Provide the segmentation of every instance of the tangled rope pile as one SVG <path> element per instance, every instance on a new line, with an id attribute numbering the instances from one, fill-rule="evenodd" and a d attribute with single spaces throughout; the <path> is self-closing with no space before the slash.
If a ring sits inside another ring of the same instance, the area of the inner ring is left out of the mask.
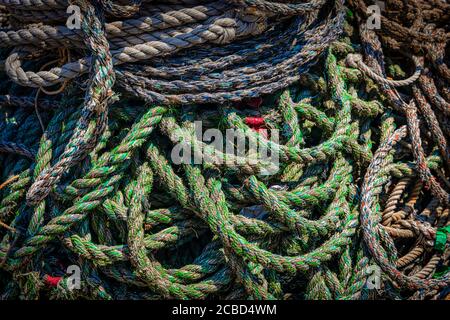
<path id="1" fill-rule="evenodd" d="M 445 252 L 445 246 L 448 230 L 448 219 L 449 193 L 448 172 L 450 161 L 447 139 L 450 133 L 448 125 L 448 116 L 450 109 L 448 90 L 450 75 L 446 62 L 446 48 L 449 38 L 448 11 L 450 7 L 447 3 L 440 1 L 427 2 L 419 0 L 404 3 L 400 1 L 388 1 L 386 15 L 382 18 L 383 28 L 379 32 L 368 30 L 367 25 L 361 22 L 367 9 L 366 3 L 361 0 L 350 0 L 350 4 L 354 6 L 360 16 L 360 34 L 367 61 L 367 65 L 362 61 L 361 56 L 350 55 L 346 58 L 349 65 L 357 67 L 379 84 L 389 104 L 406 118 L 406 127 L 402 127 L 378 150 L 374 160 L 369 167 L 363 187 L 361 222 L 365 239 L 371 253 L 378 265 L 399 285 L 410 290 L 421 290 L 419 294 L 436 293 L 436 288 L 448 286 L 450 274 L 438 279 L 426 279 L 437 270 L 438 264 L 445 272 L 448 265 L 448 256 Z M 411 142 L 409 148 L 415 162 L 420 181 L 414 182 L 405 209 L 395 212 L 404 191 L 411 182 L 407 180 L 400 180 L 393 189 L 382 217 L 374 212 L 380 210 L 375 207 L 380 188 L 390 179 L 383 181 L 375 181 L 376 172 L 382 170 L 381 165 L 392 161 L 389 155 L 395 144 L 407 135 Z M 386 81 L 385 58 L 387 54 L 400 55 L 407 53 L 414 62 L 417 73 L 407 81 Z M 437 176 L 433 174 L 426 162 L 426 151 L 435 148 L 439 150 L 443 163 L 441 168 L 435 170 Z M 410 243 L 402 244 L 401 251 L 404 255 L 398 259 L 393 240 L 397 238 L 399 243 L 405 238 L 413 238 Z M 422 186 L 430 191 L 431 200 L 424 200 L 423 204 L 416 205 Z M 429 253 L 430 246 L 435 243 L 438 252 Z M 423 266 L 413 266 L 422 259 L 428 262 Z M 402 92 L 395 88 L 407 86 L 409 91 Z M 404 11 L 400 18 L 398 10 Z M 380 225 L 385 225 L 383 232 Z M 388 235 L 382 235 L 386 230 Z"/>
<path id="2" fill-rule="evenodd" d="M 367 4 L 362 0 L 348 1 L 348 9 L 341 0 L 286 1 L 246 0 L 209 1 L 186 0 L 123 2 L 72 0 L 81 10 L 81 30 L 64 27 L 68 17 L 65 0 L 0 0 L 0 103 L 2 119 L 0 133 L 1 192 L 0 203 L 0 290 L 2 299 L 159 299 L 163 298 L 198 299 L 302 299 L 445 298 L 449 291 L 448 258 L 449 151 L 447 147 L 449 99 L 446 56 L 448 5 L 436 0 L 434 6 L 419 0 L 400 9 L 421 13 L 420 23 L 395 13 L 403 1 L 388 1 L 380 32 L 366 29 Z M 279 172 L 265 176 L 264 172 L 270 164 L 254 160 L 254 154 L 223 154 L 196 136 L 194 122 L 201 121 L 203 128 L 238 129 L 251 141 L 279 155 Z M 200 164 L 173 162 L 172 150 L 181 144 L 211 160 Z M 72 289 L 68 266 L 81 268 L 80 289 Z M 402 51 L 412 54 L 413 66 L 395 61 Z M 378 290 L 370 287 L 371 276 L 381 267 Z M 280 142 L 272 141 L 272 129 L 281 132 Z M 407 80 L 387 79 L 411 73 Z"/>

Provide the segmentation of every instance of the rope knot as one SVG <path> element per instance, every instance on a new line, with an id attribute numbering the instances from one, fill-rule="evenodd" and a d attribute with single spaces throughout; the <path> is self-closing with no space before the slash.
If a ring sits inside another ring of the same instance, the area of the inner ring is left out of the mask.
<path id="1" fill-rule="evenodd" d="M 236 38 L 237 24 L 235 20 L 230 18 L 222 18 L 217 20 L 216 20 L 210 31 L 214 32 L 218 37 L 214 40 L 212 40 L 212 43 L 219 44 L 226 44 L 231 42 Z"/>
<path id="2" fill-rule="evenodd" d="M 352 54 L 352 53 L 347 55 L 345 62 L 348 66 L 354 68 L 358 68 L 358 62 L 361 61 L 362 61 L 362 56 L 359 54 Z"/>

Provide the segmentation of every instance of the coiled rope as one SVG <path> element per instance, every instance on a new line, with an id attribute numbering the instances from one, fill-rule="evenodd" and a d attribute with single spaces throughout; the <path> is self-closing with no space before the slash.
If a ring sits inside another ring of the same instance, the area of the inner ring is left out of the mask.
<path id="1" fill-rule="evenodd" d="M 448 243 L 445 239 L 448 222 L 448 94 L 436 74 L 445 74 L 445 4 L 436 0 L 436 10 L 418 0 L 407 8 L 422 11 L 422 24 L 409 28 L 409 15 L 403 20 L 389 10 L 400 1 L 388 1 L 384 32 L 366 30 L 366 2 L 344 1 L 276 2 L 261 0 L 212 1 L 186 0 L 123 2 L 72 0 L 81 10 L 81 30 L 65 28 L 67 2 L 63 0 L 0 0 L 0 65 L 0 159 L 1 163 L 0 208 L 0 290 L 2 299 L 206 299 L 306 299 L 441 298 L 448 286 Z M 201 121 L 204 129 L 239 129 L 249 141 L 279 154 L 279 171 L 269 176 L 263 173 L 273 164 L 254 160 L 258 154 L 231 154 L 219 151 L 195 135 L 195 121 Z M 176 163 L 171 155 L 176 145 L 188 146 L 192 153 L 210 160 L 200 163 Z M 80 289 L 72 289 L 67 267 L 80 267 Z M 414 66 L 394 64 L 397 53 L 410 52 Z M 373 291 L 369 284 L 374 267 L 381 270 L 378 289 Z M 269 128 L 280 130 L 280 141 L 274 142 Z M 407 80 L 388 79 L 387 75 L 405 75 L 412 74 Z M 442 49 L 426 51 L 425 42 Z M 433 25 L 432 36 L 424 38 Z M 406 43 L 405 34 L 413 37 Z"/>
<path id="2" fill-rule="evenodd" d="M 448 96 L 445 89 L 449 80 L 448 66 L 444 63 L 445 48 L 449 38 L 448 26 L 442 25 L 443 18 L 450 7 L 443 1 L 433 1 L 431 8 L 429 3 L 420 0 L 410 1 L 406 4 L 399 1 L 388 1 L 385 12 L 381 20 L 383 26 L 382 30 L 369 30 L 363 22 L 367 11 L 367 4 L 362 0 L 350 0 L 350 4 L 358 11 L 361 40 L 365 49 L 366 65 L 360 56 L 350 55 L 346 58 L 348 64 L 359 69 L 379 84 L 387 99 L 388 103 L 406 117 L 407 126 L 400 129 L 387 140 L 379 149 L 366 174 L 363 189 L 361 221 L 364 237 L 372 255 L 377 263 L 390 278 L 403 288 L 437 294 L 434 289 L 448 286 L 449 280 L 448 275 L 438 279 L 428 279 L 438 266 L 445 268 L 448 262 L 442 252 L 432 255 L 430 261 L 422 269 L 419 265 L 414 269 L 414 261 L 429 255 L 430 247 L 436 242 L 437 234 L 448 225 L 449 186 L 448 181 L 449 151 L 447 140 L 449 134 L 445 119 L 449 110 Z M 389 154 L 395 145 L 408 134 L 411 141 L 410 148 L 416 162 L 418 174 L 421 180 L 412 191 L 411 198 L 407 204 L 406 210 L 395 212 L 396 207 L 409 180 L 401 180 L 393 191 L 380 221 L 379 209 L 374 206 L 381 188 L 389 179 L 375 181 L 377 174 L 385 164 L 392 160 Z M 411 53 L 416 69 L 414 75 L 407 79 L 398 81 L 386 79 L 385 53 L 388 49 L 398 53 L 407 52 Z M 443 160 L 443 168 L 436 171 L 438 177 L 434 176 L 425 160 L 425 149 L 435 145 L 440 152 Z M 394 245 L 394 238 L 417 238 L 411 249 L 398 260 L 396 250 L 392 250 Z M 431 191 L 434 198 L 428 207 L 424 207 L 422 213 L 416 212 L 416 203 L 423 186 Z M 400 19 L 397 9 L 405 10 L 415 14 L 415 20 L 411 29 L 406 26 L 411 16 L 407 14 Z M 411 92 L 400 93 L 395 87 L 410 86 Z M 443 85 L 434 81 L 440 77 L 445 79 Z M 430 134 L 424 136 L 424 131 Z"/>

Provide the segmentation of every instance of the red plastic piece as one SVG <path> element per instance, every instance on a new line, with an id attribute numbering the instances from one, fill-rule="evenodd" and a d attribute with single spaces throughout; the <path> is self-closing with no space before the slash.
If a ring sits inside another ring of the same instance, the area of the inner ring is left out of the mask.
<path id="1" fill-rule="evenodd" d="M 253 127 L 259 127 L 264 125 L 265 123 L 265 122 L 264 118 L 260 117 L 246 117 L 245 119 L 245 123 L 250 126 Z"/>
<path id="2" fill-rule="evenodd" d="M 60 281 L 61 281 L 62 277 L 58 276 L 55 277 L 47 275 L 44 278 L 45 283 L 50 286 L 52 287 L 56 287 Z"/>

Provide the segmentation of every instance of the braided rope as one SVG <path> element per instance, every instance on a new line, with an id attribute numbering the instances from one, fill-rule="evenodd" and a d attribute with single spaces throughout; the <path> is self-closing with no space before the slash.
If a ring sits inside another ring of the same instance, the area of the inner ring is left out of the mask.
<path id="1" fill-rule="evenodd" d="M 435 298 L 448 287 L 448 244 L 442 236 L 449 223 L 448 91 L 445 84 L 448 79 L 443 21 L 448 18 L 444 1 L 390 1 L 382 18 L 383 31 L 366 30 L 366 0 L 349 0 L 346 8 L 342 0 L 313 0 L 308 2 L 256 0 L 203 1 L 189 0 L 112 2 L 75 0 L 81 10 L 82 30 L 65 28 L 67 2 L 63 0 L 0 0 L 0 241 L 0 290 L 2 299 L 321 299 L 351 300 L 397 297 L 397 290 L 406 300 Z M 202 121 L 202 136 L 208 129 L 233 130 L 260 149 L 229 153 L 196 133 L 195 121 Z M 80 267 L 80 289 L 72 289 L 67 267 L 73 265 Z M 191 151 L 191 161 L 178 163 L 172 153 L 180 145 Z M 380 287 L 373 291 L 369 285 L 374 266 L 381 268 Z M 279 156 L 277 164 L 261 159 L 265 149 Z M 417 23 L 410 19 L 416 11 L 422 12 Z M 272 139 L 275 128 L 281 133 L 277 142 Z M 63 83 L 59 90 L 40 89 Z M 413 67 L 404 58 L 404 53 L 413 58 Z M 399 17 L 398 7 L 408 14 Z M 201 155 L 201 164 L 192 160 Z"/>

